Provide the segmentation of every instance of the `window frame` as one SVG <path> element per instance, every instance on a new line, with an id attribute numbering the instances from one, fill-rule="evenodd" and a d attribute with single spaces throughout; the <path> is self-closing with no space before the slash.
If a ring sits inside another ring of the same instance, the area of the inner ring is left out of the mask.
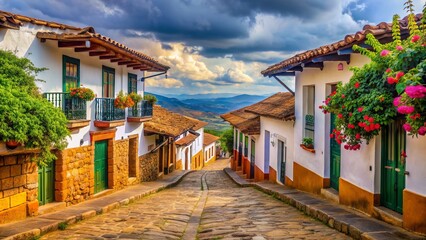
<path id="1" fill-rule="evenodd" d="M 102 97 L 105 98 L 114 98 L 115 92 L 115 70 L 116 69 L 105 66 L 102 66 Z M 104 75 L 105 72 L 111 74 L 111 73 L 113 74 L 112 87 L 112 96 L 105 96 L 104 87 L 105 84 L 110 84 L 104 82 L 106 81 Z"/>
<path id="2" fill-rule="evenodd" d="M 77 83 L 77 87 L 80 87 L 80 60 L 76 58 L 70 57 L 66 55 L 63 55 L 62 58 L 62 86 L 63 92 L 65 92 L 67 91 L 66 86 L 66 80 L 68 76 L 66 74 L 66 64 L 69 63 L 77 65 L 77 78 L 76 76 Z"/>
<path id="3" fill-rule="evenodd" d="M 136 93 L 137 93 L 137 75 L 132 73 L 128 73 L 128 92 L 129 94 L 133 92 Z M 133 90 L 132 81 L 133 79 L 135 82 L 134 88 Z"/>

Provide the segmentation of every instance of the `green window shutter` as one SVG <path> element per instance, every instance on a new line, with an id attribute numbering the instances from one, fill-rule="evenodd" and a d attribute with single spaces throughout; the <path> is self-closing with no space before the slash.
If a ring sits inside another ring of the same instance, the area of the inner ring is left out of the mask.
<path id="1" fill-rule="evenodd" d="M 70 57 L 63 55 L 63 92 L 70 92 L 70 88 L 75 88 L 80 86 L 80 61 L 81 60 Z"/>
<path id="2" fill-rule="evenodd" d="M 128 76 L 128 93 L 133 93 L 131 92 L 137 93 L 137 75 L 129 73 Z"/>
<path id="3" fill-rule="evenodd" d="M 103 95 L 101 95 L 105 98 L 114 98 L 115 78 L 115 69 L 104 66 L 102 66 L 102 91 Z"/>

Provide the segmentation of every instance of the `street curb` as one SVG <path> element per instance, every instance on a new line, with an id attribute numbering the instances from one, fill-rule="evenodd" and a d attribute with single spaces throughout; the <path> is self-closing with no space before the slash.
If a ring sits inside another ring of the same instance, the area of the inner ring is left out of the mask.
<path id="1" fill-rule="evenodd" d="M 356 214 L 340 206 L 332 205 L 327 201 L 307 193 L 295 189 L 287 190 L 287 193 L 282 193 L 266 187 L 258 183 L 249 183 L 236 174 L 231 168 L 225 168 L 224 171 L 235 183 L 241 187 L 252 187 L 281 201 L 289 205 L 294 207 L 308 216 L 320 221 L 326 225 L 355 239 L 361 239 L 365 240 L 376 239 L 426 239 L 421 236 L 413 234 L 405 230 L 366 216 Z M 362 229 L 371 229 L 374 231 L 365 231 Z M 364 222 L 368 222 L 368 224 L 362 223 Z"/>
<path id="2" fill-rule="evenodd" d="M 184 172 L 182 175 L 176 177 L 172 181 L 159 186 L 159 187 L 152 189 L 146 191 L 124 199 L 118 200 L 105 206 L 101 207 L 95 207 L 80 214 L 75 215 L 62 220 L 57 220 L 43 226 L 13 235 L 3 238 L 5 240 L 19 240 L 36 238 L 46 234 L 50 232 L 58 230 L 60 224 L 72 225 L 80 221 L 84 220 L 106 213 L 110 212 L 116 209 L 129 204 L 144 197 L 154 194 L 166 189 L 174 187 L 182 181 L 184 177 L 193 172 L 196 172 L 193 170 Z"/>

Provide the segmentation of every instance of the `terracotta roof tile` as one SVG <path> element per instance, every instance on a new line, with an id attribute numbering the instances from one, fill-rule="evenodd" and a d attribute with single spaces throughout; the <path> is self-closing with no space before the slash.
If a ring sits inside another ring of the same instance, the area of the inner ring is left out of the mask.
<path id="1" fill-rule="evenodd" d="M 144 123 L 144 131 L 149 132 L 156 133 L 176 137 L 193 128 L 196 124 L 195 122 L 189 119 L 184 116 L 170 111 L 157 105 L 154 105 L 153 110 L 153 116 L 151 121 Z"/>
<path id="2" fill-rule="evenodd" d="M 363 30 L 353 34 L 347 35 L 344 39 L 337 42 L 326 45 L 294 55 L 294 56 L 274 65 L 270 66 L 265 70 L 261 72 L 264 76 L 269 76 L 281 72 L 285 71 L 286 68 L 290 68 L 299 64 L 302 63 L 311 61 L 313 58 L 334 53 L 341 49 L 351 48 L 354 44 L 358 44 L 362 43 L 366 38 L 367 34 L 371 33 L 373 35 L 378 39 L 387 39 L 392 37 L 392 23 L 383 22 L 376 25 L 365 25 Z M 400 25 L 402 34 L 406 34 L 409 32 L 408 27 L 408 17 L 406 17 L 398 22 Z M 420 13 L 416 17 L 416 21 L 420 21 L 422 16 Z"/>
<path id="3" fill-rule="evenodd" d="M 21 15 L 3 11 L 0 10 L 0 27 L 3 27 L 15 29 L 19 29 L 19 27 L 23 25 L 23 22 L 26 22 L 31 23 L 37 25 L 47 26 L 52 28 L 56 28 L 64 30 L 80 30 L 81 28 L 64 24 L 48 21 Z"/>
<path id="4" fill-rule="evenodd" d="M 232 125 L 242 131 L 243 133 L 251 135 L 259 135 L 260 133 L 260 119 L 259 115 L 245 111 L 246 107 L 231 112 L 220 115 L 220 117 L 227 121 Z"/>
<path id="5" fill-rule="evenodd" d="M 273 95 L 259 102 L 245 108 L 245 111 L 260 115 L 261 116 L 269 117 L 281 120 L 287 121 L 295 119 L 294 111 L 295 105 L 295 98 L 291 93 L 287 92 L 281 92 Z"/>
<path id="6" fill-rule="evenodd" d="M 181 146 L 186 146 L 190 144 L 195 141 L 195 140 L 198 136 L 191 133 L 188 134 L 188 135 L 182 138 L 175 142 L 177 146 L 178 145 Z"/>
<path id="7" fill-rule="evenodd" d="M 204 132 L 204 136 L 203 145 L 206 146 L 211 144 L 219 140 L 220 138 L 214 135 Z"/>
<path id="8" fill-rule="evenodd" d="M 196 131 L 206 126 L 207 124 L 208 126 L 208 122 L 206 122 L 193 118 L 186 116 L 184 116 L 188 119 L 194 122 L 195 124 L 195 126 L 191 129 L 195 131 Z"/>

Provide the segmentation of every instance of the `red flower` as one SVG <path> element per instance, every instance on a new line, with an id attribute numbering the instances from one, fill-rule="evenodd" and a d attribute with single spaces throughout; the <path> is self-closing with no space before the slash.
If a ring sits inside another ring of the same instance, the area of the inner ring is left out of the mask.
<path id="1" fill-rule="evenodd" d="M 357 81 L 354 85 L 354 86 L 357 90 L 360 86 L 360 83 L 358 82 Z"/>
<path id="2" fill-rule="evenodd" d="M 338 114 L 338 118 L 341 119 L 343 118 L 343 115 L 342 114 Z"/>
<path id="3" fill-rule="evenodd" d="M 394 84 L 398 82 L 398 80 L 392 77 L 388 77 L 387 80 L 388 84 Z"/>
<path id="4" fill-rule="evenodd" d="M 341 98 L 345 98 L 345 95 L 343 94 L 342 93 Z"/>
<path id="5" fill-rule="evenodd" d="M 380 129 L 381 125 L 380 127 L 380 124 L 376 123 L 375 126 L 376 131 L 377 130 Z"/>
<path id="6" fill-rule="evenodd" d="M 358 110 L 358 112 L 362 112 L 363 111 L 363 107 L 359 107 Z"/>
<path id="7" fill-rule="evenodd" d="M 370 117 L 369 116 L 368 120 L 371 124 L 372 123 L 374 122 L 374 118 Z"/>
<path id="8" fill-rule="evenodd" d="M 420 36 L 418 35 L 414 35 L 411 40 L 411 42 L 415 43 L 416 42 L 420 39 Z"/>
<path id="9" fill-rule="evenodd" d="M 407 156 L 405 151 L 403 149 L 401 152 L 401 157 L 406 158 Z"/>
<path id="10" fill-rule="evenodd" d="M 361 137 L 360 133 L 357 133 L 355 136 L 355 137 L 358 141 Z"/>
<path id="11" fill-rule="evenodd" d="M 401 71 L 396 74 L 396 79 L 398 80 L 405 75 L 403 71 L 402 73 Z"/>
<path id="12" fill-rule="evenodd" d="M 354 115 L 351 113 L 349 113 L 349 116 L 352 117 Z"/>
<path id="13" fill-rule="evenodd" d="M 348 124 L 347 128 L 348 127 L 350 129 L 354 129 L 356 127 L 352 124 Z"/>
<path id="14" fill-rule="evenodd" d="M 363 119 L 364 117 L 364 120 L 368 120 L 369 118 L 369 116 L 368 115 L 364 115 Z"/>
<path id="15" fill-rule="evenodd" d="M 398 45 L 397 47 L 396 45 L 396 49 L 399 51 L 405 50 L 404 49 L 402 46 Z"/>
<path id="16" fill-rule="evenodd" d="M 386 73 L 390 73 L 392 71 L 391 68 L 387 68 L 386 71 Z"/>
<path id="17" fill-rule="evenodd" d="M 389 50 L 385 49 L 381 51 L 380 56 L 385 57 L 383 56 L 387 56 L 390 52 Z"/>
<path id="18" fill-rule="evenodd" d="M 334 138 L 334 134 L 330 134 L 330 138 Z"/>

